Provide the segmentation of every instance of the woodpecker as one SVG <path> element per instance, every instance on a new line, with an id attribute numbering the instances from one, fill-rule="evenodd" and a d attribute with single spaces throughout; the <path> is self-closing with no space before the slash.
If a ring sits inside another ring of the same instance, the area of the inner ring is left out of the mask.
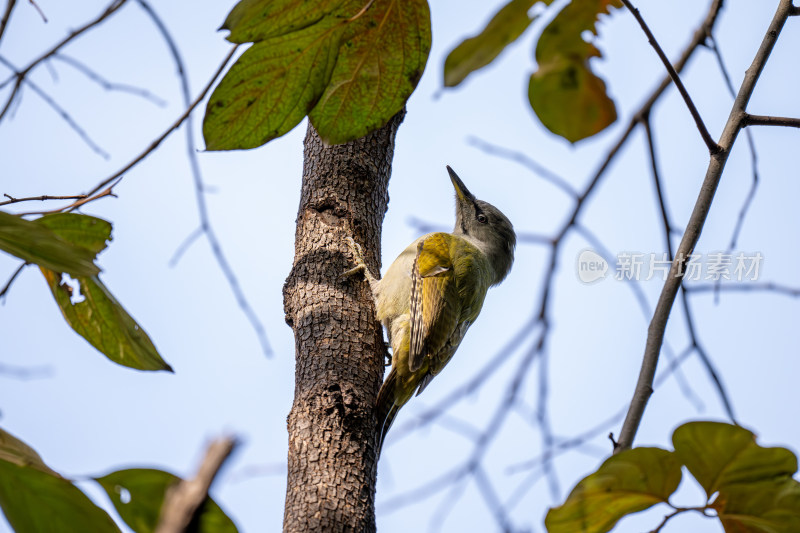
<path id="1" fill-rule="evenodd" d="M 371 288 L 378 318 L 386 329 L 392 349 L 392 369 L 380 389 L 376 407 L 379 433 L 378 450 L 379 455 L 386 435 L 400 409 L 414 394 L 419 395 L 452 358 L 468 329 L 479 316 L 488 288 L 504 280 L 512 266 L 516 239 L 512 224 L 502 212 L 491 204 L 474 197 L 451 167 L 446 166 L 456 194 L 456 222 L 452 233 L 438 232 L 425 235 L 411 243 L 393 262 L 382 279 L 377 279 L 366 266 L 359 245 L 347 238 L 357 266 L 346 274 L 363 273 Z"/>

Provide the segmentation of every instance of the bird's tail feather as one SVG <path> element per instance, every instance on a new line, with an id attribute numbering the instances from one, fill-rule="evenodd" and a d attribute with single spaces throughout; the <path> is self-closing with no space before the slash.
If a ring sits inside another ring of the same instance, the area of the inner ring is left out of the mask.
<path id="1" fill-rule="evenodd" d="M 378 457 L 380 457 L 381 450 L 386 436 L 400 408 L 395 402 L 395 391 L 397 376 L 394 370 L 392 370 L 383 384 L 379 392 L 376 406 L 377 412 L 377 431 L 379 435 L 378 448 Z"/>

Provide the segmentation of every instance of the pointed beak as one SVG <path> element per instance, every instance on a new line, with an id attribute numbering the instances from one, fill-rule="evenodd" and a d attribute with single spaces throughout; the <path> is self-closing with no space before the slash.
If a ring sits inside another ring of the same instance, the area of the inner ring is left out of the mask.
<path id="1" fill-rule="evenodd" d="M 462 202 L 467 202 L 465 201 L 474 202 L 475 198 L 470 192 L 459 177 L 449 165 L 446 167 L 458 198 Z"/>

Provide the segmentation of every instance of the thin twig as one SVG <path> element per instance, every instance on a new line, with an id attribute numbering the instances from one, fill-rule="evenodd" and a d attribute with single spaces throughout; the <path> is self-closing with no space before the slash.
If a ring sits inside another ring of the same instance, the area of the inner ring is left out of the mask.
<path id="1" fill-rule="evenodd" d="M 92 81 L 96 83 L 106 90 L 111 91 L 123 92 L 140 97 L 151 102 L 160 107 L 165 107 L 167 102 L 152 93 L 146 89 L 128 84 L 112 82 L 106 79 L 82 62 L 70 56 L 60 53 L 55 53 L 52 57 L 70 66 L 84 75 Z"/>
<path id="2" fill-rule="evenodd" d="M 40 7 L 35 1 L 36 0 L 28 0 L 29 2 L 34 8 L 38 13 L 44 22 L 47 24 L 48 20 L 44 12 Z"/>
<path id="3" fill-rule="evenodd" d="M 83 199 L 87 197 L 85 194 L 75 195 L 56 196 L 52 195 L 45 195 L 20 198 L 16 198 L 6 193 L 2 195 L 10 200 L 0 202 L 0 206 L 23 202 L 32 201 L 66 200 L 70 200 Z"/>
<path id="4" fill-rule="evenodd" d="M 754 115 L 746 113 L 743 118 L 743 126 L 779 126 L 800 128 L 800 118 L 785 117 Z"/>
<path id="5" fill-rule="evenodd" d="M 0 21 L 0 40 L 2 40 L 6 27 L 16 3 L 16 0 L 7 0 L 6 8 Z"/>
<path id="6" fill-rule="evenodd" d="M 574 198 L 578 197 L 578 191 L 566 180 L 556 173 L 548 169 L 525 154 L 496 145 L 474 136 L 470 136 L 467 140 L 469 144 L 488 154 L 496 156 L 519 163 L 569 195 Z"/>
<path id="7" fill-rule="evenodd" d="M 11 276 L 2 289 L 0 289 L 0 301 L 4 302 L 6 296 L 10 288 L 15 280 L 22 271 L 30 263 L 23 262 Z"/>
<path id="8" fill-rule="evenodd" d="M 238 442 L 232 437 L 223 437 L 211 443 L 208 447 L 204 458 L 194 479 L 182 481 L 168 490 L 163 502 L 158 524 L 155 529 L 155 533 L 183 533 L 187 530 L 192 520 L 208 498 L 208 491 L 216 476 L 223 464 L 233 451 Z"/>
<path id="9" fill-rule="evenodd" d="M 90 191 L 85 195 L 88 197 L 58 209 L 41 213 L 43 214 L 73 210 L 82 205 L 109 193 L 123 175 L 142 161 L 153 151 L 172 133 L 181 126 L 191 113 L 203 100 L 237 50 L 238 45 L 234 45 L 224 59 L 218 69 L 198 96 L 176 120 L 173 124 L 169 126 L 166 130 L 138 155 L 118 171 L 101 181 Z"/>
<path id="10" fill-rule="evenodd" d="M 23 77 L 18 79 L 29 87 L 47 103 L 67 124 L 84 142 L 91 150 L 105 159 L 109 159 L 109 154 L 97 144 L 69 113 L 62 107 L 48 94 L 35 83 L 31 80 Z M 0 55 L 0 62 L 12 70 L 16 72 L 16 68 L 7 60 Z"/>
<path id="11" fill-rule="evenodd" d="M 649 328 L 640 375 L 615 452 L 630 448 L 653 390 L 652 385 L 668 319 L 676 296 L 681 284 L 686 262 L 693 251 L 698 240 L 709 211 L 726 162 L 739 131 L 742 127 L 746 106 L 792 7 L 791 0 L 781 0 L 780 4 L 751 66 L 747 71 L 722 134 L 720 144 L 722 151 L 712 156 L 696 203 L 660 296 Z"/>
<path id="12" fill-rule="evenodd" d="M 186 138 L 187 154 L 195 187 L 195 196 L 200 219 L 201 229 L 207 238 L 213 254 L 240 308 L 250 323 L 255 332 L 265 356 L 270 357 L 273 352 L 266 333 L 266 329 L 248 300 L 240 285 L 231 265 L 222 249 L 222 245 L 212 225 L 205 195 L 206 190 L 198 161 L 191 116 L 187 116 L 186 123 Z M 190 101 L 191 97 L 184 63 L 177 45 L 163 22 L 146 0 L 136 0 L 153 22 L 166 42 L 175 63 L 181 83 L 182 93 L 187 106 Z"/>
<path id="13" fill-rule="evenodd" d="M 89 203 L 104 197 L 117 197 L 113 192 L 113 188 L 120 180 L 120 178 L 107 188 L 95 194 L 89 195 L 76 195 L 76 198 L 81 198 L 68 206 L 69 210 L 74 210 L 85 204 Z M 18 214 L 21 216 L 36 215 L 45 215 L 65 211 L 68 208 L 59 208 L 45 211 L 33 211 Z"/>
<path id="14" fill-rule="evenodd" d="M 684 100 L 711 155 L 718 153 L 721 148 L 713 139 L 709 133 L 698 111 L 681 80 L 679 75 L 663 51 L 641 15 L 638 9 L 633 6 L 629 0 L 622 0 L 623 4 L 629 9 L 640 25 L 647 37 L 649 42 L 652 46 L 661 60 Z"/>
<path id="15" fill-rule="evenodd" d="M 763 283 L 728 283 L 717 286 L 716 284 L 693 284 L 684 286 L 684 290 L 689 294 L 719 291 L 734 292 L 770 292 L 791 297 L 800 297 L 800 288 L 785 285 L 772 282 L 767 282 Z"/>
<path id="16" fill-rule="evenodd" d="M 746 138 L 751 157 L 751 172 L 752 178 L 750 188 L 740 209 L 737 218 L 726 252 L 731 253 L 736 246 L 747 215 L 757 192 L 759 183 L 758 155 L 756 149 L 752 130 L 745 129 Z M 713 35 L 710 35 L 707 42 L 714 54 L 719 68 L 726 86 L 732 98 L 736 98 L 736 92 L 727 69 L 720 50 Z M 715 303 L 719 302 L 720 291 L 718 289 L 715 293 Z M 720 288 L 722 279 L 715 281 L 715 287 Z"/>
<path id="17" fill-rule="evenodd" d="M 7 365 L 0 363 L 0 376 L 21 380 L 29 380 L 46 378 L 53 375 L 53 368 L 49 366 L 28 367 Z"/>
<path id="18" fill-rule="evenodd" d="M 120 8 L 128 0 L 113 0 L 99 16 L 72 32 L 49 50 L 34 60 L 26 67 L 20 71 L 15 73 L 15 84 L 3 108 L 0 112 L 0 122 L 4 118 L 16 97 L 23 81 L 29 72 L 42 62 L 50 57 L 83 33 L 101 23 Z"/>

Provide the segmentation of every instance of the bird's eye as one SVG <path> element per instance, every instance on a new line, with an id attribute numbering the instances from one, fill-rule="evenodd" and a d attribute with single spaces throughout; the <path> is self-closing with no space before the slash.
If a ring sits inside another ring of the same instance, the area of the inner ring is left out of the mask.
<path id="1" fill-rule="evenodd" d="M 476 218 L 480 223 L 485 224 L 488 222 L 488 219 L 485 214 L 481 213 L 479 213 Z"/>

